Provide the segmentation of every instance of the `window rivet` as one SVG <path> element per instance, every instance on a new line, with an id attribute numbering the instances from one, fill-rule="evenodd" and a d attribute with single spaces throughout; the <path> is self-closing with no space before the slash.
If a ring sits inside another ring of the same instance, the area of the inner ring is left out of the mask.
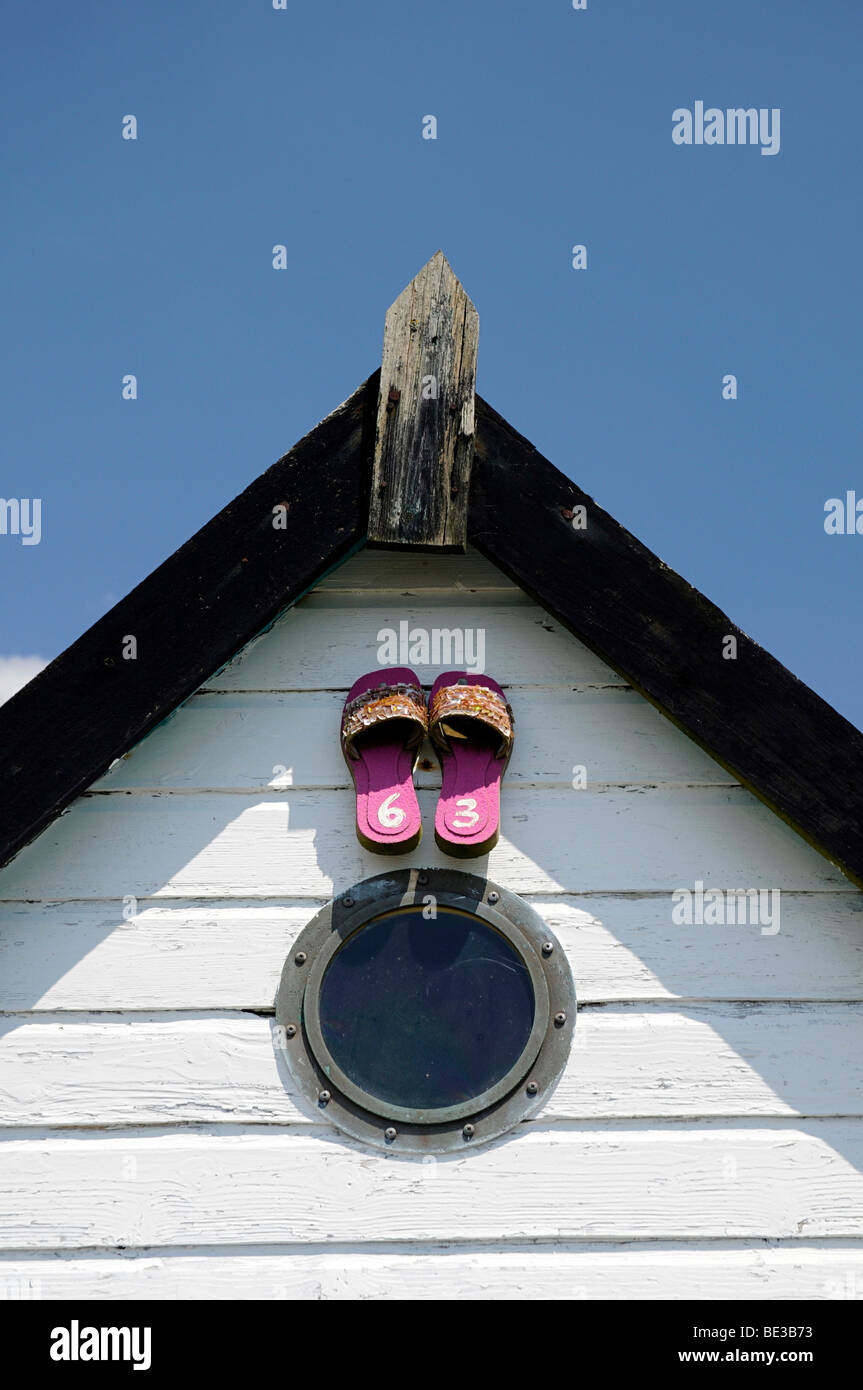
<path id="1" fill-rule="evenodd" d="M 493 891 L 488 894 L 488 901 L 490 904 L 494 904 L 498 902 L 499 898 L 499 893 Z"/>
<path id="2" fill-rule="evenodd" d="M 385 1140 L 389 1143 L 393 1142 L 397 1136 L 397 1130 L 393 1127 L 388 1127 L 384 1133 Z"/>
<path id="3" fill-rule="evenodd" d="M 542 954 L 545 956 L 549 956 L 553 953 L 554 947 L 553 942 L 547 941 L 542 944 Z"/>
<path id="4" fill-rule="evenodd" d="M 565 1024 L 567 1020 L 567 1014 L 563 1011 L 559 1011 L 554 1016 L 554 1024 L 559 1027 Z"/>
<path id="5" fill-rule="evenodd" d="M 469 1123 L 464 1126 L 462 1131 L 464 1139 L 468 1140 L 472 1138 L 475 1132 L 475 1126 Z"/>
<path id="6" fill-rule="evenodd" d="M 323 1090 L 319 1092 L 318 1097 L 319 1104 L 323 1106 L 327 1105 L 331 1099 L 331 1093 L 327 1090 Z"/>
<path id="7" fill-rule="evenodd" d="M 285 1030 L 285 1034 L 287 1038 L 292 1038 L 296 1035 L 297 1029 L 295 1025 L 291 1024 L 286 1026 Z"/>
<path id="8" fill-rule="evenodd" d="M 295 956 L 295 964 L 299 966 L 303 965 L 307 959 L 307 954 L 303 951 L 298 951 Z"/>
<path id="9" fill-rule="evenodd" d="M 532 1081 L 527 1084 L 526 1089 L 528 1095 L 533 1096 L 538 1095 L 539 1087 L 535 1081 Z"/>
<path id="10" fill-rule="evenodd" d="M 425 873 L 418 874 L 417 882 L 421 885 L 425 885 L 428 881 L 428 875 Z"/>

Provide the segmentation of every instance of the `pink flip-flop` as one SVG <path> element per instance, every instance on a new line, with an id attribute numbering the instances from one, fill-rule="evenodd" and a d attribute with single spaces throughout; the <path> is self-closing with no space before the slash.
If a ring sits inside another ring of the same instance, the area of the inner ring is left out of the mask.
<path id="1" fill-rule="evenodd" d="M 435 817 L 435 840 L 444 853 L 458 857 L 474 857 L 488 852 L 498 842 L 500 825 L 500 787 L 513 744 L 513 714 L 500 686 L 487 676 L 455 671 L 442 674 L 435 682 L 429 700 L 429 733 L 439 753 L 443 773 L 442 786 Z"/>
<path id="2" fill-rule="evenodd" d="M 410 668 L 389 667 L 372 671 L 359 678 L 350 689 L 342 714 L 341 747 L 356 789 L 356 834 L 363 847 L 378 853 L 404 853 L 416 848 L 423 832 L 420 811 L 412 781 L 412 774 L 418 751 L 428 728 L 425 697 L 419 679 Z"/>

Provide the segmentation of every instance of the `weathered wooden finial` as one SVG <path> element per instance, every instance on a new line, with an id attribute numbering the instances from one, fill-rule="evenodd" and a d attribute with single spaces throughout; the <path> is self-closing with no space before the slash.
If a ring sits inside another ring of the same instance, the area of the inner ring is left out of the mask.
<path id="1" fill-rule="evenodd" d="M 368 534 L 369 544 L 419 549 L 464 550 L 466 545 L 467 501 L 474 446 L 474 402 L 479 323 L 478 314 L 441 251 L 437 252 L 391 306 L 386 316 Z"/>

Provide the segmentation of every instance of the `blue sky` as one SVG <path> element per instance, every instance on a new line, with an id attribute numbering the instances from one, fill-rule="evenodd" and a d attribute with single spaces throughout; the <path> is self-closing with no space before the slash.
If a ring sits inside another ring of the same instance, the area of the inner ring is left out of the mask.
<path id="1" fill-rule="evenodd" d="M 478 390 L 563 471 L 847 717 L 863 725 L 859 608 L 863 537 L 825 534 L 825 501 L 863 487 L 858 399 L 861 373 L 859 75 L 863 12 L 858 0 L 590 1 L 582 13 L 569 0 L 289 2 L 280 12 L 267 0 L 12 5 L 6 1 L 0 79 L 3 127 L 3 451 L 0 496 L 43 499 L 40 544 L 0 534 L 0 667 L 19 657 L 53 658 L 358 385 L 379 364 L 384 311 L 420 266 L 441 246 L 481 313 Z M 765 158 L 757 147 L 674 145 L 671 112 L 700 100 L 708 106 L 781 109 L 781 152 Z M 124 374 L 138 376 L 138 400 L 121 399 Z M 572 270 L 572 245 L 588 246 L 587 270 Z M 724 374 L 738 376 L 738 400 L 722 400 Z M 138 140 L 120 138 L 124 115 L 137 116 Z M 287 245 L 288 269 L 272 270 L 274 244 Z M 437 116 L 438 140 L 422 139 L 422 117 Z"/>

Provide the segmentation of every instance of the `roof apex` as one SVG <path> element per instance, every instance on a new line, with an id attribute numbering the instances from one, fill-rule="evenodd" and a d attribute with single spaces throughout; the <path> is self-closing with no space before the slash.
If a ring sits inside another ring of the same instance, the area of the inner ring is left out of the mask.
<path id="1" fill-rule="evenodd" d="M 447 341 L 455 357 L 443 358 L 450 392 L 429 436 L 444 443 L 466 538 L 822 853 L 863 885 L 863 735 L 588 497 L 473 391 L 472 305 L 438 250 L 399 299 L 419 283 L 431 294 L 436 275 L 445 292 Z M 401 393 L 391 385 L 385 339 L 385 366 L 0 709 L 0 758 L 5 778 L 0 808 L 0 866 L 49 824 L 66 806 L 320 578 L 375 535 L 367 530 L 372 471 L 390 460 L 404 500 L 421 497 L 409 473 L 396 464 L 387 404 L 400 407 Z M 423 455 L 424 406 L 441 400 L 422 396 L 424 352 L 435 350 L 433 324 L 410 335 L 410 316 L 399 323 L 415 413 L 401 412 L 419 469 L 438 465 Z M 448 507 L 418 509 L 427 532 L 417 542 L 439 548 L 454 536 Z M 127 633 L 137 635 L 139 660 L 124 661 L 123 643 Z M 469 497 L 464 468 L 468 445 L 473 458 Z M 735 660 L 724 656 L 729 636 L 735 641 Z M 463 316 L 459 340 L 454 305 Z M 396 544 L 413 542 L 397 532 Z"/>

